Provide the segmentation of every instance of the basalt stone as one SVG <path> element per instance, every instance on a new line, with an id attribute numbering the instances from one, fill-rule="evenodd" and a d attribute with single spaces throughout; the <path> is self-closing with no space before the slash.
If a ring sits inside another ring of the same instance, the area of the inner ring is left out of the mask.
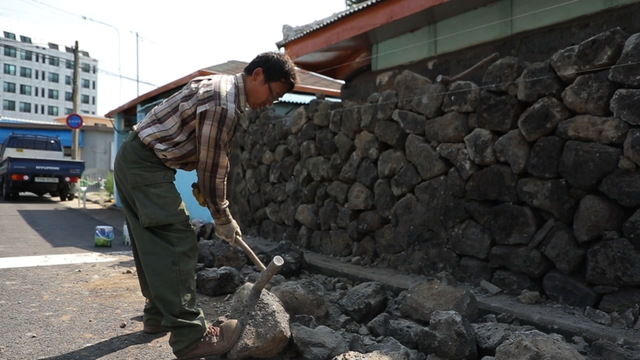
<path id="1" fill-rule="evenodd" d="M 465 209 L 469 214 L 476 222 L 484 227 L 489 228 L 491 223 L 492 217 L 492 210 L 494 206 L 489 202 L 465 201 L 464 204 Z"/>
<path id="2" fill-rule="evenodd" d="M 527 141 L 534 141 L 541 137 L 554 132 L 557 126 L 561 121 L 565 120 L 571 116 L 570 111 L 558 100 L 549 96 L 539 100 L 525 111 L 520 117 L 518 121 L 518 127 Z"/>
<path id="3" fill-rule="evenodd" d="M 331 255 L 331 239 L 329 231 L 314 231 L 311 236 L 309 242 L 308 247 L 311 251 L 327 255 Z"/>
<path id="4" fill-rule="evenodd" d="M 439 155 L 436 150 L 421 137 L 416 135 L 408 135 L 404 148 L 406 149 L 406 159 L 410 162 L 415 165 L 422 179 L 426 180 L 445 174 L 448 170 L 448 165 Z"/>
<path id="5" fill-rule="evenodd" d="M 340 155 L 341 159 L 346 160 L 355 148 L 354 141 L 348 136 L 344 132 L 340 132 L 333 138 L 334 144 L 335 144 Z"/>
<path id="6" fill-rule="evenodd" d="M 425 85 L 418 89 L 418 97 L 414 98 L 412 102 L 412 106 L 413 110 L 424 115 L 430 119 L 442 115 L 442 105 L 447 92 L 447 87 L 441 83 L 432 83 L 434 84 Z"/>
<path id="7" fill-rule="evenodd" d="M 199 292 L 211 296 L 217 296 L 235 293 L 236 289 L 243 285 L 244 280 L 242 274 L 237 269 L 226 266 L 219 267 L 221 268 L 207 269 L 197 272 L 196 285 Z"/>
<path id="8" fill-rule="evenodd" d="M 603 196 L 588 194 L 580 202 L 574 218 L 573 228 L 576 239 L 580 244 L 593 240 L 600 239 L 606 231 L 613 231 L 621 229 L 623 223 L 626 217 L 624 209 L 617 203 Z"/>
<path id="9" fill-rule="evenodd" d="M 328 188 L 330 184 L 331 183 L 323 182 L 319 184 L 317 189 L 316 194 L 314 201 L 317 207 L 320 208 L 324 205 L 324 202 L 330 198 L 330 196 L 327 191 Z"/>
<path id="10" fill-rule="evenodd" d="M 573 346 L 565 342 L 561 336 L 548 335 L 539 331 L 535 331 L 519 332 L 513 335 L 496 349 L 496 353 L 495 360 L 526 359 L 542 359 L 547 358 L 552 359 L 575 360 L 583 360 L 584 358 Z"/>
<path id="11" fill-rule="evenodd" d="M 538 177 L 548 179 L 553 178 L 558 176 L 558 170 L 564 146 L 564 140 L 556 136 L 550 136 L 546 137 L 542 137 L 538 139 L 531 150 L 529 160 L 527 164 L 527 171 L 531 174 Z"/>
<path id="12" fill-rule="evenodd" d="M 300 154 L 300 143 L 295 135 L 291 135 L 287 137 L 287 139 L 286 144 L 288 149 L 289 149 L 294 157 L 298 158 Z"/>
<path id="13" fill-rule="evenodd" d="M 388 90 L 383 92 L 382 92 L 379 100 L 377 104 L 377 120 L 391 120 L 392 113 L 396 108 L 398 102 L 398 98 L 396 90 Z"/>
<path id="14" fill-rule="evenodd" d="M 313 123 L 321 127 L 328 127 L 330 123 L 331 117 L 331 112 L 329 111 L 320 111 L 313 115 Z"/>
<path id="15" fill-rule="evenodd" d="M 472 220 L 467 220 L 462 224 L 455 228 L 446 246 L 460 255 L 472 256 L 481 259 L 487 259 L 493 243 L 490 231 Z"/>
<path id="16" fill-rule="evenodd" d="M 530 242 L 537 229 L 537 221 L 532 211 L 529 207 L 516 205 L 509 203 L 505 203 L 493 207 L 491 211 L 491 216 L 492 220 L 490 225 L 491 235 L 498 245 L 517 245 L 521 244 L 526 245 Z"/>
<path id="17" fill-rule="evenodd" d="M 498 139 L 495 144 L 494 148 L 498 161 L 509 164 L 513 173 L 520 174 L 525 170 L 530 155 L 531 147 L 519 130 L 512 130 Z"/>
<path id="18" fill-rule="evenodd" d="M 493 271 L 488 261 L 481 260 L 475 257 L 467 256 L 463 256 L 460 260 L 459 270 L 456 274 L 456 278 L 460 281 L 478 286 L 483 281 L 490 281 L 492 277 Z"/>
<path id="19" fill-rule="evenodd" d="M 329 161 L 325 158 L 321 156 L 316 156 L 306 160 L 305 165 L 314 181 L 323 181 L 329 179 Z"/>
<path id="20" fill-rule="evenodd" d="M 587 255 L 586 278 L 587 282 L 598 285 L 619 286 L 617 287 L 630 286 L 640 286 L 640 252 L 625 238 L 618 239 L 600 242 L 592 247 L 587 251 Z"/>
<path id="21" fill-rule="evenodd" d="M 604 295 L 598 307 L 602 311 L 610 313 L 615 311 L 616 312 L 622 313 L 629 309 L 632 309 L 640 304 L 640 289 L 634 288 L 625 288 L 618 291 L 619 292 Z"/>
<path id="22" fill-rule="evenodd" d="M 494 200 L 508 202 L 513 202 L 517 201 L 516 187 L 517 179 L 515 175 L 511 172 L 509 167 L 504 165 L 492 165 L 472 174 L 466 186 L 467 194 L 467 199 L 480 200 Z"/>
<path id="23" fill-rule="evenodd" d="M 525 178 L 518 181 L 517 190 L 518 198 L 532 207 L 546 211 L 554 215 L 558 219 L 566 223 L 571 223 L 575 212 L 576 205 L 576 201 L 569 195 L 569 191 L 565 180 L 554 179 L 550 180 L 543 180 L 532 178 Z"/>
<path id="24" fill-rule="evenodd" d="M 323 230 L 331 230 L 331 225 L 336 223 L 338 213 L 338 209 L 336 203 L 334 199 L 329 199 L 325 201 L 323 206 L 319 209 L 319 213 L 320 229 Z"/>
<path id="25" fill-rule="evenodd" d="M 385 221 L 378 211 L 365 211 L 361 213 L 357 220 L 357 231 L 363 234 L 368 234 L 376 231 L 381 228 L 385 225 Z"/>
<path id="26" fill-rule="evenodd" d="M 588 142 L 596 142 L 604 144 L 609 144 L 614 143 L 619 144 L 623 142 L 630 128 L 627 123 L 617 118 L 608 118 L 589 115 L 580 115 L 562 122 L 558 126 L 556 134 L 562 138 Z"/>
<path id="27" fill-rule="evenodd" d="M 344 133 L 351 138 L 355 138 L 355 137 L 361 130 L 360 126 L 361 120 L 360 111 L 358 107 L 345 107 L 343 110 L 340 130 Z"/>
<path id="28" fill-rule="evenodd" d="M 355 244 L 352 256 L 356 257 L 359 256 L 363 258 L 367 258 L 370 259 L 374 258 L 376 249 L 375 247 L 376 245 L 375 241 L 372 236 L 367 236 Z"/>
<path id="29" fill-rule="evenodd" d="M 600 299 L 600 295 L 595 292 L 586 284 L 581 276 L 569 276 L 561 273 L 555 270 L 550 270 L 544 277 L 542 284 L 544 290 L 548 297 L 555 302 L 572 306 L 584 308 L 588 306 L 594 308 Z"/>
<path id="30" fill-rule="evenodd" d="M 420 334 L 418 342 L 420 351 L 424 353 L 430 353 L 448 359 L 467 359 L 465 360 L 477 359 L 477 350 L 475 334 L 471 325 L 470 321 L 461 314 L 455 311 L 435 311 L 430 322 L 429 327 L 424 329 Z"/>
<path id="31" fill-rule="evenodd" d="M 469 115 L 457 112 L 451 112 L 440 117 L 427 121 L 425 128 L 425 138 L 430 141 L 436 141 L 444 143 L 459 143 L 463 142 L 465 136 L 469 134 L 470 131 L 468 121 L 468 116 Z"/>
<path id="32" fill-rule="evenodd" d="M 342 122 L 342 117 L 343 109 L 336 109 L 338 110 L 333 110 L 330 112 L 330 116 L 329 129 L 334 132 L 336 133 L 340 132 L 340 130 Z"/>
<path id="33" fill-rule="evenodd" d="M 351 183 L 355 181 L 358 168 L 363 158 L 355 152 L 352 152 L 348 160 L 345 164 L 339 176 L 339 179 L 347 183 Z"/>
<path id="34" fill-rule="evenodd" d="M 280 207 L 280 214 L 285 224 L 292 227 L 296 226 L 296 221 L 295 217 L 297 210 L 297 206 L 293 199 L 287 199 Z"/>
<path id="35" fill-rule="evenodd" d="M 508 56 L 498 60 L 489 66 L 483 77 L 482 85 L 490 90 L 497 92 L 503 92 L 515 95 L 517 88 L 515 81 L 520 75 L 522 71 L 522 64 L 517 58 Z"/>
<path id="36" fill-rule="evenodd" d="M 584 71 L 606 67 L 613 65 L 617 62 L 622 52 L 628 36 L 623 30 L 618 27 L 596 35 L 584 41 L 579 45 L 575 55 L 575 61 L 580 70 Z"/>
<path id="37" fill-rule="evenodd" d="M 360 212 L 352 210 L 349 207 L 345 206 L 339 210 L 336 222 L 337 225 L 342 228 L 346 228 L 350 222 L 357 220 L 358 217 Z"/>
<path id="38" fill-rule="evenodd" d="M 348 256 L 351 254 L 353 247 L 353 241 L 350 237 L 347 231 L 343 229 L 337 229 L 339 230 L 330 231 L 330 240 L 331 238 L 330 249 L 322 252 L 326 254 L 338 257 L 343 257 Z"/>
<path id="39" fill-rule="evenodd" d="M 566 275 L 574 273 L 580 270 L 584 262 L 585 254 L 585 250 L 579 246 L 570 228 L 562 223 L 557 222 L 548 233 L 540 246 L 540 250 L 551 260 L 559 271 Z"/>
<path id="40" fill-rule="evenodd" d="M 467 150 L 472 161 L 479 165 L 491 165 L 496 163 L 497 161 L 494 149 L 494 145 L 497 140 L 497 136 L 488 130 L 477 128 L 464 138 L 464 141 L 467 147 Z"/>
<path id="41" fill-rule="evenodd" d="M 414 190 L 415 195 L 424 209 L 422 213 L 414 211 L 413 215 L 419 217 L 424 224 L 435 231 L 444 231 L 453 228 L 459 224 L 463 223 L 469 216 L 464 207 L 464 201 L 454 197 L 448 192 L 446 176 L 442 176 L 426 181 L 418 185 Z"/>
<path id="42" fill-rule="evenodd" d="M 381 150 L 380 142 L 378 140 L 375 135 L 366 131 L 361 131 L 355 138 L 355 143 L 356 151 L 361 157 L 365 158 L 365 157 L 375 161 L 379 157 Z"/>
<path id="43" fill-rule="evenodd" d="M 275 184 L 274 186 L 271 191 L 272 191 L 271 196 L 272 200 L 277 203 L 281 203 L 285 201 L 288 198 L 286 190 L 286 185 L 285 183 Z"/>
<path id="44" fill-rule="evenodd" d="M 351 187 L 348 194 L 348 204 L 350 209 L 357 210 L 366 210 L 370 209 L 373 205 L 373 192 L 364 185 L 360 183 L 356 182 Z"/>
<path id="45" fill-rule="evenodd" d="M 614 117 L 618 118 L 632 125 L 640 125 L 640 90 L 634 89 L 619 89 L 614 94 L 610 102 L 610 109 L 613 113 Z"/>
<path id="46" fill-rule="evenodd" d="M 420 94 L 420 88 L 426 85 L 431 84 L 431 80 L 423 76 L 405 69 L 400 75 L 395 78 L 393 88 L 397 93 L 398 101 L 398 109 L 411 110 L 412 108 L 411 104 L 414 98 L 418 97 Z"/>
<path id="47" fill-rule="evenodd" d="M 308 123 L 302 126 L 302 128 L 298 135 L 297 139 L 300 144 L 308 140 L 314 140 L 316 136 L 316 132 L 320 129 L 316 124 L 312 123 Z"/>
<path id="48" fill-rule="evenodd" d="M 490 253 L 489 258 L 490 263 L 493 268 L 504 267 L 515 272 L 524 274 L 533 278 L 538 278 L 545 274 L 552 266 L 551 262 L 543 255 L 541 251 L 524 246 L 515 246 L 499 245 L 493 247 Z"/>
<path id="49" fill-rule="evenodd" d="M 328 129 L 323 129 L 318 131 L 316 135 L 315 142 L 319 150 L 320 154 L 326 156 L 330 156 L 337 151 L 337 147 L 334 141 L 335 134 Z"/>
<path id="50" fill-rule="evenodd" d="M 375 131 L 375 135 L 380 141 L 398 149 L 404 149 L 405 145 L 405 141 L 407 137 L 407 133 L 404 132 L 398 123 L 390 121 L 380 121 L 376 124 Z"/>
<path id="51" fill-rule="evenodd" d="M 470 158 L 465 144 L 442 143 L 436 149 L 439 155 L 450 161 L 458 170 L 463 179 L 467 180 L 471 177 L 473 173 L 477 171 L 478 167 Z"/>
<path id="52" fill-rule="evenodd" d="M 478 314 L 477 301 L 475 297 L 470 291 L 453 287 L 442 283 L 438 281 L 431 281 L 418 284 L 401 293 L 396 300 L 397 308 L 403 316 L 418 322 L 429 323 L 432 319 L 435 312 L 442 311 L 454 311 L 458 313 L 471 321 L 476 321 Z"/>
<path id="53" fill-rule="evenodd" d="M 627 207 L 635 207 L 640 206 L 640 172 L 628 172 L 618 169 L 603 180 L 598 188 L 602 192 L 610 198 L 615 200 L 620 204 Z"/>
<path id="54" fill-rule="evenodd" d="M 365 158 L 360 164 L 357 171 L 356 176 L 356 181 L 366 186 L 367 188 L 372 189 L 375 183 L 378 179 L 378 170 L 371 160 Z"/>
<path id="55" fill-rule="evenodd" d="M 345 164 L 345 162 L 341 159 L 339 154 L 338 153 L 334 153 L 331 157 L 329 161 L 328 179 L 333 181 L 338 180 L 341 172 Z"/>
<path id="56" fill-rule="evenodd" d="M 374 235 L 375 241 L 375 245 L 376 253 L 380 256 L 397 254 L 403 252 L 407 247 L 406 239 L 397 239 L 393 226 L 387 225 L 382 228 L 376 231 Z"/>
<path id="57" fill-rule="evenodd" d="M 505 133 L 513 129 L 517 128 L 517 122 L 522 112 L 521 107 L 517 99 L 512 96 L 504 94 L 498 94 L 484 90 L 481 94 L 477 111 L 477 127 L 488 130 Z"/>
<path id="58" fill-rule="evenodd" d="M 530 103 L 534 103 L 541 98 L 549 96 L 560 98 L 561 94 L 564 89 L 564 85 L 551 66 L 549 61 L 537 62 L 530 65 L 525 69 L 519 79 L 517 96 L 520 101 Z"/>
<path id="59" fill-rule="evenodd" d="M 405 164 L 405 166 L 392 178 L 391 183 L 391 188 L 395 196 L 402 196 L 411 191 L 412 191 L 415 186 L 420 183 L 422 179 L 420 175 L 413 164 Z"/>
<path id="60" fill-rule="evenodd" d="M 383 217 L 387 218 L 390 216 L 390 212 L 396 201 L 396 198 L 393 192 L 392 192 L 389 180 L 385 179 L 378 179 L 374 186 L 374 201 L 375 207 L 380 213 Z"/>
<path id="61" fill-rule="evenodd" d="M 337 303 L 343 311 L 357 322 L 367 322 L 371 320 L 384 310 L 387 304 L 388 299 L 385 291 L 381 283 L 377 282 L 365 282 L 350 289 L 345 296 Z"/>
<path id="62" fill-rule="evenodd" d="M 374 132 L 378 122 L 377 113 L 377 105 L 369 103 L 361 106 L 360 110 L 361 120 L 361 127 L 362 129 L 370 132 Z"/>
<path id="63" fill-rule="evenodd" d="M 537 291 L 541 291 L 542 289 L 539 283 L 528 276 L 524 274 L 501 269 L 496 269 L 490 282 L 503 290 L 506 294 L 513 295 L 520 295 L 523 290 Z"/>
<path id="64" fill-rule="evenodd" d="M 478 105 L 480 92 L 479 88 L 475 83 L 468 81 L 456 81 L 450 85 L 442 106 L 443 111 L 447 113 L 452 112 L 468 113 L 476 111 Z"/>
<path id="65" fill-rule="evenodd" d="M 579 114 L 588 114 L 598 116 L 607 116 L 609 113 L 609 103 L 614 94 L 618 89 L 618 85 L 608 80 L 606 71 L 600 71 L 600 72 L 578 76 L 572 85 L 569 86 L 563 91 L 562 96 L 564 103 L 568 108 Z"/>
<path id="66" fill-rule="evenodd" d="M 640 88 L 640 67 L 636 66 L 628 66 L 636 63 L 638 58 L 640 58 L 640 33 L 635 34 L 630 36 L 625 43 L 621 54 L 615 66 L 610 69 L 609 74 L 609 79 L 628 88 Z"/>
<path id="67" fill-rule="evenodd" d="M 636 249 L 640 251 L 640 210 L 637 210 L 622 226 L 622 231 L 624 235 L 633 245 Z"/>
<path id="68" fill-rule="evenodd" d="M 447 188 L 449 193 L 454 197 L 461 199 L 465 198 L 466 194 L 466 182 L 462 178 L 456 168 L 452 168 L 448 171 L 447 178 Z"/>
<path id="69" fill-rule="evenodd" d="M 636 164 L 640 164 L 640 129 L 630 129 L 624 142 L 623 148 L 624 156 L 632 161 Z"/>
<path id="70" fill-rule="evenodd" d="M 311 203 L 315 202 L 316 195 L 318 188 L 320 184 L 317 182 L 313 182 L 308 185 L 302 189 L 301 196 L 301 202 L 306 203 Z"/>
<path id="71" fill-rule="evenodd" d="M 378 161 L 378 178 L 389 178 L 394 176 L 400 172 L 407 162 L 407 160 L 403 152 L 399 150 L 391 149 L 382 153 Z"/>
<path id="72" fill-rule="evenodd" d="M 578 44 L 573 46 L 559 50 L 551 57 L 550 63 L 553 68 L 558 75 L 564 82 L 569 84 L 573 82 L 576 78 L 579 67 L 576 63 L 575 59 L 575 55 L 578 49 Z"/>
<path id="73" fill-rule="evenodd" d="M 302 106 L 301 105 L 294 113 L 293 118 L 292 116 L 291 132 L 294 134 L 299 132 L 302 128 L 302 126 L 306 124 L 309 120 L 309 118 L 307 114 L 306 107 Z"/>
<path id="74" fill-rule="evenodd" d="M 304 204 L 299 206 L 297 210 L 295 215 L 295 219 L 302 224 L 307 227 L 314 230 L 318 230 L 319 228 L 318 211 L 318 207 L 314 204 Z"/>
<path id="75" fill-rule="evenodd" d="M 333 181 L 327 189 L 327 193 L 335 199 L 338 203 L 343 204 L 346 202 L 348 191 L 350 187 L 349 185 L 341 181 Z"/>
<path id="76" fill-rule="evenodd" d="M 618 160 L 622 153 L 620 149 L 609 146 L 596 143 L 587 143 L 575 141 L 568 141 L 565 145 L 563 153 L 560 161 L 559 172 L 573 187 L 584 190 L 594 189 L 602 179 L 613 172 L 617 167 Z"/>
<path id="77" fill-rule="evenodd" d="M 414 113 L 409 111 L 401 110 L 395 110 L 392 115 L 392 119 L 397 122 L 406 133 L 419 135 L 424 133 L 426 120 L 425 116 Z"/>

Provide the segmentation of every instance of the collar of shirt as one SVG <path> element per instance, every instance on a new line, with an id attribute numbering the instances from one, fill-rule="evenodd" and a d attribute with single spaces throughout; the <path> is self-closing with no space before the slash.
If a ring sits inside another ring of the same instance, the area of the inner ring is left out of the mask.
<path id="1" fill-rule="evenodd" d="M 247 108 L 247 101 L 246 90 L 245 86 L 244 75 L 241 73 L 236 75 L 236 77 L 238 85 L 238 109 L 240 113 L 244 113 L 244 112 Z"/>

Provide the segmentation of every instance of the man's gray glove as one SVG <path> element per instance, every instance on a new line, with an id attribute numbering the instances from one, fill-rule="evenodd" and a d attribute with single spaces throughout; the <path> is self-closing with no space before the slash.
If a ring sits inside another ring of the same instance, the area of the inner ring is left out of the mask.
<path id="1" fill-rule="evenodd" d="M 233 218 L 230 223 L 222 225 L 216 223 L 215 230 L 215 234 L 219 237 L 227 241 L 230 245 L 234 245 L 236 236 L 242 236 L 239 226 Z"/>

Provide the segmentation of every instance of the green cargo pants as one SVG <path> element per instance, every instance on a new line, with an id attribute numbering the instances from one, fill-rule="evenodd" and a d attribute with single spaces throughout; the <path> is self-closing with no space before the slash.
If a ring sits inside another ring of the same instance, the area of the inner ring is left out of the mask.
<path id="1" fill-rule="evenodd" d="M 196 307 L 195 272 L 198 248 L 196 235 L 190 224 L 189 219 L 180 195 L 174 184 L 176 171 L 165 166 L 152 149 L 145 145 L 139 138 L 135 132 L 131 132 L 119 149 L 115 161 L 114 179 L 130 233 L 132 249 L 142 294 L 147 300 L 143 315 L 144 324 L 159 325 L 171 332 L 169 342 L 176 356 L 182 356 L 197 345 L 206 332 L 207 325 L 201 309 Z"/>

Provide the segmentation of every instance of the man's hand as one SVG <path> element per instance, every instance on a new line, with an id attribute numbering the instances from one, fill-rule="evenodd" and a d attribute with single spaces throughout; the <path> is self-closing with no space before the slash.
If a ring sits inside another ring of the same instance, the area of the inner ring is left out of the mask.
<path id="1" fill-rule="evenodd" d="M 230 245 L 234 244 L 236 236 L 242 236 L 239 226 L 233 218 L 230 223 L 222 225 L 216 224 L 215 227 L 215 232 L 217 236 L 227 241 Z"/>
<path id="2" fill-rule="evenodd" d="M 207 207 L 207 205 L 200 191 L 197 183 L 195 182 L 191 184 L 192 190 L 192 192 L 194 196 L 197 200 L 200 206 Z"/>

